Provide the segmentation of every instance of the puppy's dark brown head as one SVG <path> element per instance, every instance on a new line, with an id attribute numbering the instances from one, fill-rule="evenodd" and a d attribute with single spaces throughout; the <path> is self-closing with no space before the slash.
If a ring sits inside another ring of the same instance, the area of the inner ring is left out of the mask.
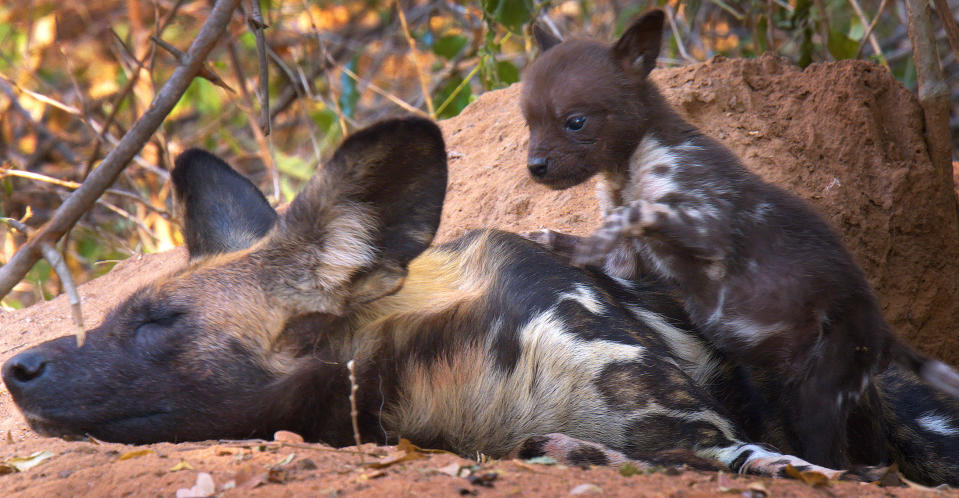
<path id="1" fill-rule="evenodd" d="M 567 188 L 582 182 L 600 171 L 612 172 L 625 170 L 629 157 L 657 114 L 661 101 L 656 88 L 645 79 L 653 68 L 660 49 L 664 15 L 658 9 L 641 17 L 611 46 L 597 42 L 578 40 L 562 42 L 541 29 L 536 29 L 535 34 L 543 53 L 526 72 L 522 100 L 523 112 L 530 130 L 528 166 L 534 180 L 555 189 Z"/>

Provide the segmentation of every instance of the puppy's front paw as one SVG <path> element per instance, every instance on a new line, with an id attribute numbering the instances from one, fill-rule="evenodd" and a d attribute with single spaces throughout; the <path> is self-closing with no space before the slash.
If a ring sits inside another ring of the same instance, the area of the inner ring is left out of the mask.
<path id="1" fill-rule="evenodd" d="M 557 237 L 556 232 L 548 229 L 541 229 L 537 230 L 521 232 L 518 234 L 526 239 L 539 244 L 549 249 L 555 249 Z"/>

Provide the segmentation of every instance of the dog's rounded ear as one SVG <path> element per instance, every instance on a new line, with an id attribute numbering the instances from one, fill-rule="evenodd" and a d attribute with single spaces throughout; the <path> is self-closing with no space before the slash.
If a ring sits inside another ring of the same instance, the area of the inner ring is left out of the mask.
<path id="1" fill-rule="evenodd" d="M 190 149 L 179 155 L 175 161 L 175 166 L 171 173 L 177 209 L 182 220 L 185 241 L 191 259 L 209 255 L 245 249 L 267 234 L 275 223 L 277 215 L 261 192 L 254 184 L 231 168 L 228 164 L 216 156 L 200 149 Z"/>
<path id="2" fill-rule="evenodd" d="M 611 50 L 612 57 L 626 73 L 644 79 L 655 67 L 657 58 L 661 47 L 665 16 L 663 10 L 653 10 L 642 16 L 629 27 L 613 46 Z"/>
<path id="3" fill-rule="evenodd" d="M 533 25 L 533 34 L 541 50 L 541 53 L 545 52 L 554 46 L 561 43 L 562 39 L 554 35 L 546 28 L 540 24 L 537 23 Z"/>

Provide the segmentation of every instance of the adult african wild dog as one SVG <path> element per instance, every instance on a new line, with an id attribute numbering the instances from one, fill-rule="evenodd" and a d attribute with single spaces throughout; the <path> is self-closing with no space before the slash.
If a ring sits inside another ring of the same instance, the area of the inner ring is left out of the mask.
<path id="1" fill-rule="evenodd" d="M 764 400 L 767 409 L 783 413 L 782 427 L 797 455 L 821 465 L 837 467 L 849 464 L 846 422 L 862 398 L 874 398 L 872 380 L 890 361 L 910 370 L 941 390 L 959 398 L 959 374 L 942 362 L 926 357 L 898 339 L 885 320 L 864 275 L 830 226 L 806 202 L 752 174 L 725 146 L 703 134 L 673 110 L 647 76 L 655 66 L 662 39 L 664 15 L 659 9 L 642 16 L 612 45 L 583 40 L 560 41 L 540 29 L 536 34 L 544 51 L 525 74 L 521 106 L 530 130 L 528 171 L 535 180 L 554 189 L 568 188 L 600 173 L 600 199 L 605 223 L 589 239 L 546 231 L 531 233 L 531 237 L 568 256 L 577 264 L 596 264 L 612 275 L 629 279 L 650 272 L 678 286 L 691 320 L 712 343 L 756 377 L 775 376 Z"/>
<path id="2" fill-rule="evenodd" d="M 186 267 L 137 291 L 90 333 L 81 349 L 71 336 L 49 341 L 13 357 L 2 367 L 4 382 L 33 428 L 50 435 L 85 434 L 120 442 L 180 441 L 193 439 L 267 437 L 281 428 L 336 445 L 352 444 L 346 361 L 357 362 L 359 425 L 363 439 L 383 443 L 406 437 L 421 445 L 449 449 L 465 455 L 524 456 L 561 451 L 572 438 L 585 441 L 563 455 L 568 461 L 600 463 L 622 459 L 724 466 L 736 471 L 778 475 L 788 463 L 805 468 L 806 462 L 745 441 L 717 397 L 735 406 L 727 391 L 739 389 L 719 357 L 685 329 L 681 305 L 655 281 L 624 282 L 564 264 L 551 253 L 515 235 L 493 231 L 477 231 L 449 244 L 428 248 L 438 225 L 446 180 L 445 150 L 439 129 L 429 121 L 412 118 L 381 123 L 350 136 L 281 217 L 276 215 L 255 188 L 213 155 L 191 150 L 179 157 L 173 175 L 191 259 Z M 942 410 L 942 428 L 955 424 L 954 411 Z M 929 460 L 937 469 L 948 464 Z"/>

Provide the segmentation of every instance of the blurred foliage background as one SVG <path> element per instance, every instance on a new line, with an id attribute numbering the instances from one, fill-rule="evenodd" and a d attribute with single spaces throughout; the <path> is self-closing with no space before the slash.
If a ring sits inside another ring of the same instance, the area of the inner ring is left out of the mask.
<path id="1" fill-rule="evenodd" d="M 256 122 L 259 108 L 255 40 L 238 10 L 227 35 L 209 56 L 210 66 L 225 84 L 221 87 L 197 78 L 165 123 L 113 187 L 60 244 L 78 284 L 108 271 L 116 262 L 135 253 L 166 250 L 181 243 L 173 212 L 168 171 L 176 154 L 191 146 L 215 151 L 259 184 L 274 203 L 288 202 L 344 133 L 387 116 L 415 112 L 441 119 L 455 116 L 480 93 L 515 83 L 537 50 L 529 29 L 536 19 L 559 34 L 610 40 L 621 33 L 632 19 L 654 5 L 667 9 L 670 27 L 660 66 L 698 63 L 714 56 L 753 57 L 768 50 L 802 64 L 863 57 L 888 67 L 903 84 L 914 89 L 917 79 L 907 32 L 906 9 L 902 0 L 703 0 L 689 1 L 563 0 L 399 1 L 375 0 L 310 1 L 263 0 L 261 4 L 267 31 L 272 133 L 265 137 Z M 28 226 L 39 227 L 143 112 L 177 63 L 173 55 L 150 39 L 156 36 L 184 52 L 209 12 L 210 2 L 203 0 L 34 0 L 0 5 L 0 217 L 23 219 Z M 1 304 L 3 309 L 19 308 L 60 293 L 60 282 L 42 260 Z M 942 62 L 951 83 L 954 112 L 959 96 L 955 83 L 959 68 L 936 18 Z M 0 263 L 6 262 L 24 241 L 26 236 L 0 223 Z M 959 143 L 959 123 L 953 118 L 953 137 Z M 959 0 L 949 0 L 955 13 Z"/>

